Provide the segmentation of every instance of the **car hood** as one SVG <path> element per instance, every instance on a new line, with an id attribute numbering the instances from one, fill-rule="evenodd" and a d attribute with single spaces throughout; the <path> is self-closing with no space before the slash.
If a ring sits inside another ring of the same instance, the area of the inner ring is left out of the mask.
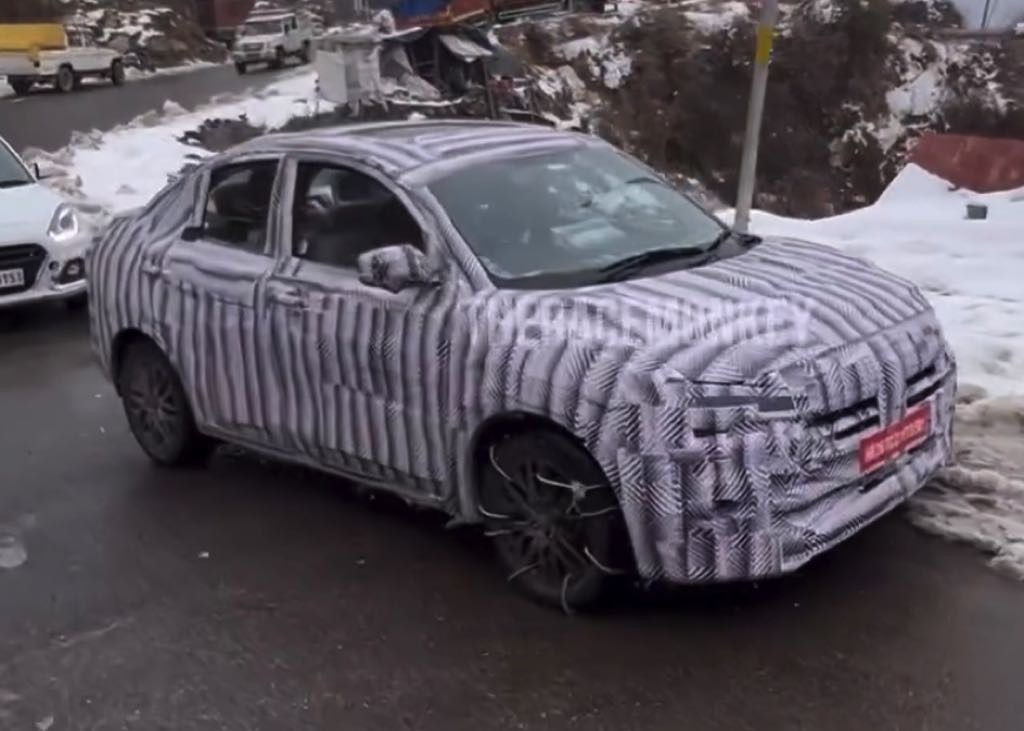
<path id="1" fill-rule="evenodd" d="M 52 190 L 38 183 L 34 183 L 27 185 L 0 189 L 0 242 L 11 243 L 28 243 L 42 240 L 46 235 L 56 209 L 62 202 L 62 198 Z"/>
<path id="2" fill-rule="evenodd" d="M 504 292 L 486 303 L 488 327 L 516 338 L 517 342 L 554 343 L 551 347 L 579 346 L 618 351 L 632 373 L 646 375 L 653 385 L 670 380 L 707 384 L 763 384 L 766 388 L 805 392 L 810 382 L 849 381 L 848 396 L 839 400 L 852 403 L 864 392 L 878 392 L 882 379 L 907 379 L 945 352 L 941 331 L 930 306 L 913 283 L 830 247 L 792 240 L 771 239 L 741 255 L 696 268 L 570 291 Z"/>

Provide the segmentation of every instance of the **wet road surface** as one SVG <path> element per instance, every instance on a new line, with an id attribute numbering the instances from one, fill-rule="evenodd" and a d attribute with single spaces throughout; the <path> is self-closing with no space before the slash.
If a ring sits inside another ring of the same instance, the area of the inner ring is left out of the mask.
<path id="1" fill-rule="evenodd" d="M 265 86 L 277 78 L 278 72 L 256 69 L 244 76 L 239 76 L 232 65 L 221 65 L 184 73 L 154 76 L 130 81 L 123 87 L 114 87 L 107 83 L 88 84 L 77 92 L 65 94 L 42 88 L 23 98 L 15 97 L 0 100 L 0 134 L 19 152 L 30 146 L 52 151 L 68 144 L 74 130 L 88 131 L 94 129 L 106 130 L 127 122 L 148 111 L 161 109 L 166 101 L 172 101 L 188 109 L 193 109 L 220 94 L 235 94 Z"/>
<path id="2" fill-rule="evenodd" d="M 444 531 L 443 519 L 358 494 L 344 482 L 244 456 L 220 454 L 205 471 L 173 472 L 152 468 L 127 433 L 117 400 L 91 361 L 84 318 L 54 306 L 0 319 L 0 729 L 186 730 L 422 729 L 663 729 L 996 730 L 1021 728 L 1024 588 L 984 567 L 978 554 L 917 533 L 898 515 L 881 522 L 791 579 L 749 587 L 627 594 L 600 615 L 569 618 L 521 600 L 505 586 L 481 541 L 470 531 Z"/>

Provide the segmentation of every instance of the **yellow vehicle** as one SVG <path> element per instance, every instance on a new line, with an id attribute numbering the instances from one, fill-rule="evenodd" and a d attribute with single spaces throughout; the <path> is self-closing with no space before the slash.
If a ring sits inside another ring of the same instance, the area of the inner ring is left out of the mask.
<path id="1" fill-rule="evenodd" d="M 115 85 L 122 85 L 125 79 L 124 60 L 119 52 L 98 45 L 91 31 L 87 28 L 73 25 L 16 23 L 12 24 L 0 24 L 0 77 L 6 76 L 8 83 L 18 95 L 27 94 L 36 83 L 51 84 L 60 92 L 68 92 L 80 86 L 82 79 L 89 77 L 110 79 Z"/>

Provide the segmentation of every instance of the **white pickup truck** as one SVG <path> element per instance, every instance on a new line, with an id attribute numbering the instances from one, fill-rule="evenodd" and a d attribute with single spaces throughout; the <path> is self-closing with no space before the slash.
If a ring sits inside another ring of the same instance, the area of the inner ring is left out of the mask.
<path id="1" fill-rule="evenodd" d="M 7 82 L 18 95 L 27 94 L 36 83 L 51 84 L 60 92 L 68 92 L 79 87 L 83 78 L 91 77 L 108 79 L 118 86 L 125 82 L 124 60 L 120 52 L 97 45 L 92 31 L 85 27 L 54 24 L 0 24 L 0 77 L 7 76 Z"/>
<path id="2" fill-rule="evenodd" d="M 314 35 L 313 24 L 305 13 L 296 12 L 253 13 L 239 28 L 232 58 L 239 74 L 245 74 L 251 64 L 266 63 L 272 68 L 280 68 L 288 58 L 297 58 L 302 64 L 311 61 Z"/>

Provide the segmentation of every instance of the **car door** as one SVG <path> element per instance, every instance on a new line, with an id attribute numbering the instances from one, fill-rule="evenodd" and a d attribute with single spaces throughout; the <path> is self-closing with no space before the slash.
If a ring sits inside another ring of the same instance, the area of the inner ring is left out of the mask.
<path id="1" fill-rule="evenodd" d="M 361 283 L 356 266 L 359 254 L 381 246 L 407 243 L 419 247 L 438 262 L 442 249 L 422 227 L 420 215 L 404 195 L 382 176 L 353 162 L 339 163 L 297 158 L 288 162 L 283 229 L 286 249 L 269 281 L 267 303 L 274 343 L 274 372 L 285 407 L 284 429 L 289 447 L 336 468 L 384 481 L 426 497 L 438 497 L 448 468 L 446 434 L 441 418 L 447 383 L 448 358 L 443 329 L 455 298 L 451 284 L 410 288 L 394 293 Z"/>
<path id="2" fill-rule="evenodd" d="M 81 29 L 81 52 L 82 56 L 81 69 L 93 72 L 106 69 L 106 51 L 100 47 L 92 31 L 88 29 Z"/>
<path id="3" fill-rule="evenodd" d="M 272 442 L 266 410 L 274 406 L 266 374 L 265 347 L 257 319 L 263 291 L 274 262 L 274 226 L 279 225 L 275 212 L 273 191 L 278 182 L 279 158 L 266 156 L 230 161 L 212 169 L 201 184 L 194 218 L 174 243 L 143 264 L 143 270 L 160 289 L 162 336 L 191 398 L 198 422 L 208 431 L 238 440 L 264 444 Z M 269 392 L 272 401 L 267 405 L 262 398 Z"/>

